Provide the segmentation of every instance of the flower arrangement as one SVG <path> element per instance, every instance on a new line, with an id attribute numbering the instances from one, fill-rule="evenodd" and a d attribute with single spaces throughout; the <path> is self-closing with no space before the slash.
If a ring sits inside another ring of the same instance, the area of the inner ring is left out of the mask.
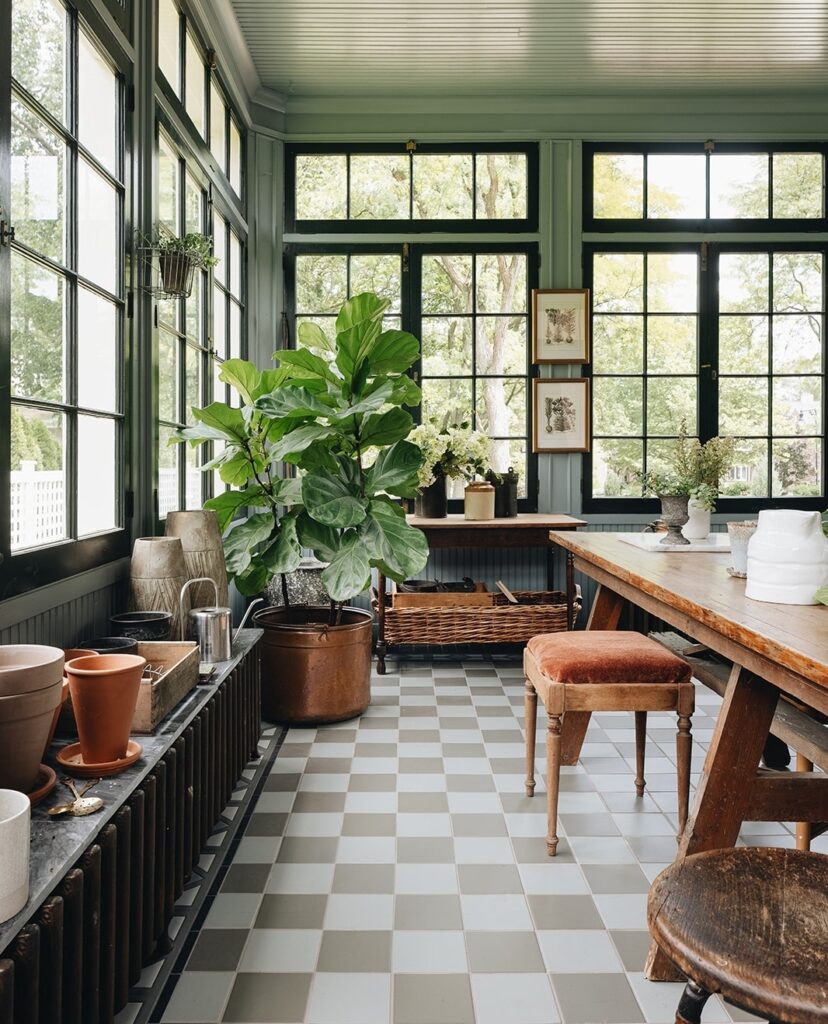
<path id="1" fill-rule="evenodd" d="M 432 420 L 414 428 L 408 439 L 421 448 L 424 458 L 418 474 L 419 488 L 429 487 L 440 476 L 451 478 L 471 480 L 477 475 L 485 472 L 490 460 L 490 440 L 485 434 L 471 429 L 468 423 L 450 426 L 440 425 Z"/>
<path id="2" fill-rule="evenodd" d="M 648 472 L 643 479 L 645 492 L 659 496 L 687 496 L 693 498 L 705 509 L 712 510 L 719 492 L 719 480 L 731 467 L 735 457 L 736 443 L 734 438 L 713 437 L 703 444 L 697 438 L 688 436 L 686 421 L 682 421 L 674 446 L 668 456 L 666 472 Z"/>

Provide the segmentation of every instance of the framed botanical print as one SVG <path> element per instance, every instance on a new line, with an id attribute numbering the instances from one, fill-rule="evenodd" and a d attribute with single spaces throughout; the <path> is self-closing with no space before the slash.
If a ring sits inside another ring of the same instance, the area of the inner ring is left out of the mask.
<path id="1" fill-rule="evenodd" d="M 533 289 L 532 294 L 532 316 L 533 364 L 589 363 L 589 289 Z"/>
<path id="2" fill-rule="evenodd" d="M 585 378 L 535 378 L 533 382 L 533 422 L 532 449 L 534 453 L 579 452 L 589 452 L 589 380 Z"/>

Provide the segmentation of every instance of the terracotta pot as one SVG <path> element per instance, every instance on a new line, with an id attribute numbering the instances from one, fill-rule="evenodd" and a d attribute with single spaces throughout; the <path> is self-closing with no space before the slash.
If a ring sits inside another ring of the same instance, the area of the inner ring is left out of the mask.
<path id="1" fill-rule="evenodd" d="M 325 607 L 294 606 L 289 608 L 267 608 L 254 614 L 254 624 L 265 631 L 261 642 L 262 660 L 262 715 L 268 721 L 312 724 L 350 719 L 362 713 L 370 702 L 372 614 L 353 608 L 343 608 L 340 626 L 327 626 L 329 609 Z"/>
<path id="2" fill-rule="evenodd" d="M 0 789 L 0 863 L 3 867 L 0 877 L 0 923 L 9 920 L 23 909 L 28 899 L 29 891 L 29 864 L 31 807 L 29 799 L 19 792 L 13 792 Z"/>
<path id="3" fill-rule="evenodd" d="M 125 756 L 129 739 L 132 719 L 136 707 L 142 673 L 147 659 L 134 655 L 95 655 L 70 661 L 66 667 L 83 759 L 89 765 L 115 761 Z"/>
<path id="4" fill-rule="evenodd" d="M 205 577 L 215 580 L 217 591 L 217 598 L 209 584 L 196 584 L 190 591 L 192 607 L 199 607 L 215 604 L 222 606 L 229 605 L 228 583 L 221 531 L 216 513 L 210 510 L 173 511 L 167 514 L 165 531 L 167 537 L 177 538 L 181 540 L 188 580 Z"/>
<path id="5" fill-rule="evenodd" d="M 173 641 L 181 638 L 180 596 L 182 588 L 188 580 L 182 541 L 176 537 L 151 537 L 137 539 L 134 544 L 130 572 L 130 588 L 129 611 L 168 611 L 171 615 L 170 636 Z M 184 605 L 185 620 L 190 607 L 189 596 L 185 596 Z"/>
<path id="6" fill-rule="evenodd" d="M 58 705 L 54 711 L 50 728 L 43 752 L 44 757 L 52 742 L 55 734 L 62 710 L 69 696 L 69 680 L 65 677 L 63 677 Z"/>
<path id="7" fill-rule="evenodd" d="M 56 731 L 57 735 L 64 737 L 77 737 L 77 731 L 72 704 L 71 697 L 68 686 L 68 678 L 64 675 L 64 680 L 66 684 L 66 694 L 58 710 L 58 719 Z M 95 655 L 100 653 L 88 648 L 64 649 L 64 657 L 66 662 L 82 657 Z"/>
<path id="8" fill-rule="evenodd" d="M 62 675 L 63 670 L 64 654 L 62 650 L 54 647 L 38 645 L 9 645 L 0 647 L 0 697 L 32 692 L 53 685 Z"/>
<path id="9" fill-rule="evenodd" d="M 60 677 L 56 682 L 46 687 L 30 692 L 0 697 L 0 788 L 27 792 L 34 785 L 56 710 L 59 706 L 63 681 Z"/>

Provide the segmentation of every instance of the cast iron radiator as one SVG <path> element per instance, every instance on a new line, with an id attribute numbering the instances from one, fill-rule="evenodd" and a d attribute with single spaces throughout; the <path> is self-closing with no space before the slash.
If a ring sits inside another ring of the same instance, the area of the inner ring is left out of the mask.
<path id="1" fill-rule="evenodd" d="M 168 950 L 167 930 L 177 900 L 245 765 L 256 755 L 260 728 L 260 678 L 258 650 L 254 649 L 234 670 L 71 869 L 0 958 L 0 1024 L 110 1024 L 128 1000 L 129 987 L 136 983 L 143 967 Z"/>

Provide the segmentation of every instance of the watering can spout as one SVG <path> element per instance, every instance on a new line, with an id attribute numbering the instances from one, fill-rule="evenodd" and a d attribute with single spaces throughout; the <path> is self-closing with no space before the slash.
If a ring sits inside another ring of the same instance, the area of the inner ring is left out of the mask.
<path id="1" fill-rule="evenodd" d="M 236 641 L 250 614 L 256 605 L 263 602 L 265 598 L 259 597 L 252 601 L 247 608 L 239 625 L 236 629 L 233 635 L 233 644 Z"/>

